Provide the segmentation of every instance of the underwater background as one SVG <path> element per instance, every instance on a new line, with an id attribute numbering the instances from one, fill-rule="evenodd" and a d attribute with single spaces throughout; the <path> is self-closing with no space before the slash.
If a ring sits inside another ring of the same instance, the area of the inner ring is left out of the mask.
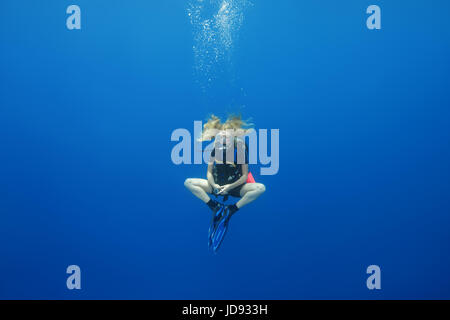
<path id="1" fill-rule="evenodd" d="M 363 1 L 263 0 L 121 1 L 1 0 L 0 13 L 0 299 L 450 299 L 450 26 L 448 1 Z M 193 131 L 193 120 L 206 120 L 211 113 L 224 117 L 233 111 L 253 120 L 256 129 L 280 129 L 280 167 L 277 175 L 261 176 L 258 164 L 250 167 L 257 181 L 266 184 L 266 193 L 232 217 L 228 233 L 217 255 L 207 251 L 210 210 L 186 190 L 182 182 L 189 177 L 206 177 L 206 165 L 176 165 L 171 162 L 172 132 L 179 127 Z M 73 3 L 81 7 L 82 30 L 66 29 L 66 8 Z M 373 3 L 381 7 L 382 30 L 368 30 L 366 8 Z M 81 290 L 66 289 L 66 269 L 70 265 L 81 266 Z M 367 268 L 372 263 L 381 267 L 381 290 L 366 289 Z"/>

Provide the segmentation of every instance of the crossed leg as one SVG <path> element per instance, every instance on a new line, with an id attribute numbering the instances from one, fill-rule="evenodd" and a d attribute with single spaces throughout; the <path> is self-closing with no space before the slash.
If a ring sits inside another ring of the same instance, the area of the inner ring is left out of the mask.
<path id="1" fill-rule="evenodd" d="M 211 194 L 212 192 L 212 188 L 209 183 L 206 179 L 194 178 L 189 178 L 185 180 L 184 184 L 187 189 L 193 193 L 196 197 L 200 199 L 207 204 L 210 199 L 208 193 Z"/>
<path id="2" fill-rule="evenodd" d="M 247 183 L 241 188 L 240 193 L 241 198 L 236 204 L 237 208 L 241 208 L 257 199 L 259 196 L 265 192 L 265 188 L 264 184 L 258 183 Z"/>
<path id="3" fill-rule="evenodd" d="M 206 179 L 194 178 L 187 178 L 184 184 L 187 189 L 198 198 L 207 204 L 210 199 L 208 194 L 212 194 L 212 188 L 209 183 Z M 265 188 L 264 184 L 258 183 L 247 183 L 241 188 L 240 193 L 241 198 L 236 204 L 237 207 L 240 208 L 252 202 L 258 198 L 261 194 L 265 192 Z"/>

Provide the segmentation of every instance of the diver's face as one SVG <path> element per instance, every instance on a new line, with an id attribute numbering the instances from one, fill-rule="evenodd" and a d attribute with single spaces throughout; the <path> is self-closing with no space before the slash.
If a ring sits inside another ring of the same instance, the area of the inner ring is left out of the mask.
<path id="1" fill-rule="evenodd" d="M 222 131 L 218 133 L 216 137 L 216 143 L 219 144 L 224 144 L 228 145 L 231 144 L 233 137 L 233 136 L 230 132 L 224 131 Z"/>

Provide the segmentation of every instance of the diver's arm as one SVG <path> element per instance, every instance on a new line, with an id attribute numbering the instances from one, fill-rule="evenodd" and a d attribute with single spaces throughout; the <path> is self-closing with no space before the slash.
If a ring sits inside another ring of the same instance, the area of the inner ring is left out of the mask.
<path id="1" fill-rule="evenodd" d="M 215 189 L 219 188 L 219 185 L 215 183 L 214 178 L 212 173 L 213 169 L 213 162 L 211 162 L 208 164 L 207 175 L 207 179 L 210 185 Z"/>
<path id="2" fill-rule="evenodd" d="M 242 175 L 238 180 L 233 183 L 229 184 L 229 190 L 231 190 L 245 183 L 246 183 L 248 176 L 248 164 L 243 164 L 242 167 Z"/>

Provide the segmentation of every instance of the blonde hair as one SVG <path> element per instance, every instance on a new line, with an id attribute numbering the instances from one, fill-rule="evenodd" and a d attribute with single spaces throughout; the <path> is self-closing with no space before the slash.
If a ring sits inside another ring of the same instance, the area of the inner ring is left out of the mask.
<path id="1" fill-rule="evenodd" d="M 242 119 L 242 115 L 229 115 L 226 121 L 222 123 L 221 119 L 215 115 L 211 115 L 207 122 L 203 125 L 203 129 L 202 134 L 199 140 L 202 141 L 207 141 L 212 139 L 216 136 L 219 131 L 229 130 L 232 131 L 235 136 L 244 136 L 249 133 L 252 129 L 253 124 Z"/>

